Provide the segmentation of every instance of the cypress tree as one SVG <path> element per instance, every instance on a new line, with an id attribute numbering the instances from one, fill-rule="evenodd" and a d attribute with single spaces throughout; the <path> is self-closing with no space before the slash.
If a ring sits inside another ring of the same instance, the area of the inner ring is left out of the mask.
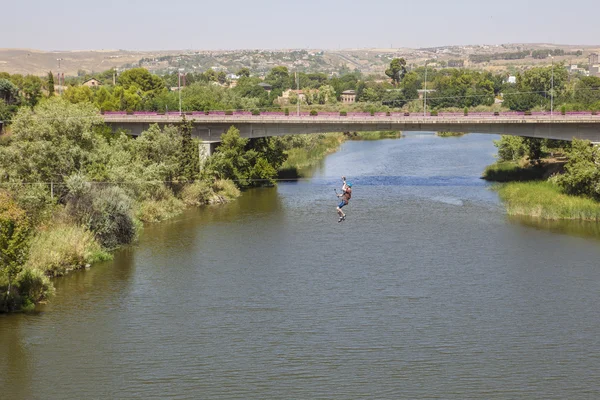
<path id="1" fill-rule="evenodd" d="M 48 72 L 48 95 L 49 97 L 53 97 L 54 95 L 54 79 L 52 71 Z"/>

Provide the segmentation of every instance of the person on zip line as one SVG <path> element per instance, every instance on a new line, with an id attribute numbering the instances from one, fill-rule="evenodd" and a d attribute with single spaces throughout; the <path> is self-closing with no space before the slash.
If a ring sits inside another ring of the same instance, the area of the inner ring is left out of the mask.
<path id="1" fill-rule="evenodd" d="M 346 181 L 346 177 L 342 176 L 343 185 L 341 194 L 337 194 L 337 197 L 341 199 L 336 209 L 339 216 L 338 222 L 341 222 L 345 220 L 346 214 L 341 210 L 344 206 L 348 205 L 352 192 L 352 183 Z"/>

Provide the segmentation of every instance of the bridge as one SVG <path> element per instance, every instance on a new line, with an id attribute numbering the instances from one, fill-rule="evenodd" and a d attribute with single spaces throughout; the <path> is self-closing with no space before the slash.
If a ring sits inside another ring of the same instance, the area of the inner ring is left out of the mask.
<path id="1" fill-rule="evenodd" d="M 600 144 L 600 115 L 590 112 L 570 112 L 566 114 L 545 112 L 526 113 L 522 112 L 488 113 L 440 113 L 436 115 L 411 113 L 349 113 L 343 116 L 338 112 L 321 112 L 316 116 L 305 112 L 298 115 L 286 115 L 281 112 L 264 112 L 259 115 L 241 111 L 231 112 L 208 112 L 185 113 L 185 117 L 194 123 L 193 136 L 208 144 L 206 151 L 210 154 L 213 148 L 210 144 L 219 142 L 221 134 L 233 126 L 240 130 L 240 136 L 247 138 L 254 138 L 295 134 L 366 131 L 449 131 L 469 133 L 484 133 L 565 140 L 584 139 Z M 115 130 L 123 129 L 134 135 L 139 135 L 153 123 L 162 126 L 181 122 L 182 115 L 178 113 L 163 113 L 141 112 L 136 113 L 114 112 L 104 112 L 104 122 Z"/>

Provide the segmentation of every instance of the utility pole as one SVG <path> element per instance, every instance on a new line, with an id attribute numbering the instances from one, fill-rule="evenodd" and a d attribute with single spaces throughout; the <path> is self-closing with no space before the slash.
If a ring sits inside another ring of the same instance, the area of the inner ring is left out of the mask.
<path id="1" fill-rule="evenodd" d="M 425 74 L 424 93 L 424 107 L 423 116 L 426 116 L 426 109 L 427 91 L 427 60 L 425 63 Z"/>
<path id="2" fill-rule="evenodd" d="M 58 80 L 59 90 L 59 94 L 62 94 L 62 86 L 60 78 L 61 78 L 61 75 L 60 62 L 64 59 L 60 58 L 59 58 L 57 59 L 58 63 Z M 64 77 L 63 80 L 64 82 Z"/>
<path id="3" fill-rule="evenodd" d="M 181 75 L 184 70 L 183 68 L 179 68 L 178 71 L 178 77 L 179 95 L 179 111 L 181 115 L 182 113 L 182 108 L 181 89 Z"/>
<path id="4" fill-rule="evenodd" d="M 553 56 L 551 56 L 552 60 L 551 77 L 551 118 L 553 115 L 553 87 L 554 83 L 553 64 Z"/>
<path id="5" fill-rule="evenodd" d="M 296 70 L 295 75 L 297 86 L 297 116 L 300 116 L 300 101 L 299 84 L 299 78 Z"/>

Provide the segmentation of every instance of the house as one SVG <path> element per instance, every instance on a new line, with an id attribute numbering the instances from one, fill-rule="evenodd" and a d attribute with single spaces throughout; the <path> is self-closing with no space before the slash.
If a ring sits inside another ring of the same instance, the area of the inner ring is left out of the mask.
<path id="1" fill-rule="evenodd" d="M 290 104 L 290 98 L 292 94 L 296 94 L 297 97 L 300 102 L 306 102 L 306 94 L 301 90 L 296 90 L 288 89 L 282 93 L 282 96 L 277 97 L 277 102 L 281 105 L 285 105 Z"/>
<path id="2" fill-rule="evenodd" d="M 103 84 L 99 81 L 93 78 L 86 81 L 81 85 L 91 87 L 97 87 L 102 85 Z"/>
<path id="3" fill-rule="evenodd" d="M 341 93 L 341 102 L 346 104 L 355 103 L 356 99 L 356 92 L 353 90 L 346 90 Z"/>

